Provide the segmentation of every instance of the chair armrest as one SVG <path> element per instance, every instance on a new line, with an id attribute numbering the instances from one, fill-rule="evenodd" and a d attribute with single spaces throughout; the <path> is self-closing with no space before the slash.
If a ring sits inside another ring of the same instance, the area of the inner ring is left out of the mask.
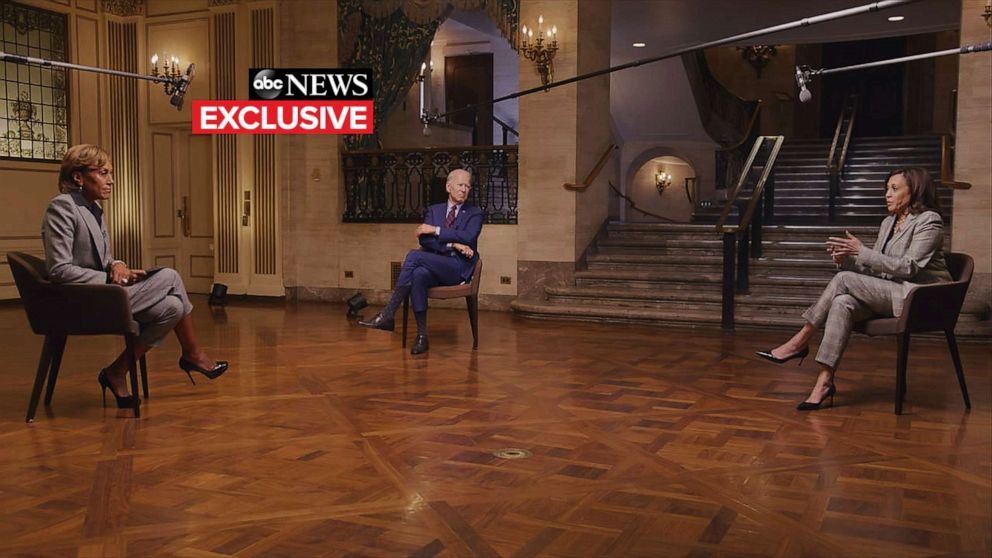
<path id="1" fill-rule="evenodd" d="M 127 293 L 123 287 L 117 285 L 59 284 L 50 287 L 54 306 L 51 310 L 55 320 L 52 324 L 52 331 L 70 335 L 89 334 L 120 334 L 135 333 L 129 299 Z"/>
<path id="2" fill-rule="evenodd" d="M 957 321 L 969 283 L 965 282 L 950 282 L 916 286 L 910 290 L 905 299 L 902 313 L 899 319 L 899 330 L 907 332 L 921 332 L 953 329 Z"/>

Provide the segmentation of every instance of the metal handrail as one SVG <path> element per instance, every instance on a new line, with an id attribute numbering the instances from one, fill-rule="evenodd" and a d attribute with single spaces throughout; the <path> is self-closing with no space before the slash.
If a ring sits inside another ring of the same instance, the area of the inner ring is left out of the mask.
<path id="1" fill-rule="evenodd" d="M 506 123 L 494 115 L 492 117 L 493 121 L 500 125 L 503 130 L 504 138 L 504 144 L 506 137 L 506 132 L 510 132 L 519 138 L 519 132 L 510 125 Z"/>
<path id="2" fill-rule="evenodd" d="M 735 295 L 748 292 L 749 284 L 749 259 L 761 257 L 762 241 L 763 213 L 767 212 L 771 218 L 774 193 L 774 186 L 770 188 L 767 199 L 764 193 L 765 186 L 772 172 L 779 152 L 784 141 L 784 136 L 758 136 L 751 151 L 733 192 L 729 197 L 715 229 L 723 236 L 722 306 L 721 327 L 726 330 L 734 330 Z M 755 160 L 765 141 L 774 141 L 763 167 L 762 172 L 753 190 L 748 204 L 736 226 L 728 226 L 726 222 L 749 175 Z M 761 206 L 762 201 L 765 207 L 763 212 Z"/>
<path id="3" fill-rule="evenodd" d="M 853 130 L 853 125 L 857 110 L 857 96 L 853 94 L 847 97 L 838 118 L 826 165 L 828 173 L 838 173 L 843 169 L 849 143 Z M 840 158 L 835 167 L 834 156 L 836 152 L 843 123 L 849 107 L 851 107 L 851 117 L 848 123 Z"/>
<path id="4" fill-rule="evenodd" d="M 840 157 L 837 166 L 837 171 L 838 175 L 842 174 L 845 167 L 848 150 L 853 131 L 858 109 L 857 97 L 854 96 L 852 101 L 853 105 L 850 118 L 848 124 Z"/>
<path id="5" fill-rule="evenodd" d="M 939 185 L 953 189 L 966 190 L 972 187 L 972 183 L 954 181 L 952 165 L 953 161 L 954 142 L 955 138 L 949 134 L 943 134 L 941 137 L 941 171 L 940 178 L 937 182 Z"/>
<path id="6" fill-rule="evenodd" d="M 724 151 L 731 151 L 743 145 L 750 137 L 757 120 L 762 107 L 762 100 L 758 98 L 757 103 L 753 111 L 743 136 L 738 142 L 730 146 L 721 148 Z"/>
<path id="7" fill-rule="evenodd" d="M 735 233 L 746 229 L 750 223 L 756 207 L 762 196 L 765 184 L 771 172 L 778 154 L 784 141 L 784 136 L 759 136 L 756 140 L 748 157 L 737 184 L 722 211 L 716 227 L 717 232 L 724 233 Z M 746 180 L 755 159 L 765 140 L 775 140 L 772 149 L 761 175 L 753 190 L 749 203 L 738 224 L 729 226 L 725 224 L 734 206 Z"/>

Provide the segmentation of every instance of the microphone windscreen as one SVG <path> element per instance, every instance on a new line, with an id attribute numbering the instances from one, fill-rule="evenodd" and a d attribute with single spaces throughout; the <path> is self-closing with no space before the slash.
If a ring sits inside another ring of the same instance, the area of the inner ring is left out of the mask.
<path id="1" fill-rule="evenodd" d="M 186 73 L 179 81 L 176 87 L 175 91 L 170 99 L 170 104 L 171 104 L 181 111 L 183 106 L 185 94 L 190 84 L 193 80 L 195 76 L 195 64 L 191 63 L 188 67 Z"/>
<path id="2" fill-rule="evenodd" d="M 811 100 L 812 96 L 811 92 L 807 89 L 806 90 L 805 88 L 800 91 L 799 98 L 801 102 L 805 103 Z"/>

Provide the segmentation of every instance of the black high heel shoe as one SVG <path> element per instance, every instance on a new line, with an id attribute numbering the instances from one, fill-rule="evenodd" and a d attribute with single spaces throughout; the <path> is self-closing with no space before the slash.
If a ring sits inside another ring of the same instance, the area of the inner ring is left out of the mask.
<path id="1" fill-rule="evenodd" d="M 795 408 L 800 411 L 812 411 L 820 409 L 824 402 L 829 398 L 831 408 L 833 405 L 833 399 L 836 392 L 836 388 L 835 384 L 831 384 L 829 387 L 827 392 L 819 402 L 814 403 L 803 401 Z"/>
<path id="2" fill-rule="evenodd" d="M 180 357 L 178 364 L 181 369 L 186 372 L 193 385 L 195 385 L 191 372 L 196 371 L 202 374 L 211 380 L 215 379 L 225 373 L 230 365 L 227 361 L 217 361 L 215 365 L 212 369 L 206 369 L 199 366 L 194 363 L 187 360 L 183 357 Z"/>
<path id="3" fill-rule="evenodd" d="M 778 364 L 782 364 L 796 358 L 800 358 L 799 366 L 801 366 L 805 358 L 809 353 L 809 347 L 808 344 L 805 348 L 785 358 L 780 358 L 773 356 L 771 350 L 765 351 L 757 351 L 756 354 L 761 357 Z"/>
<path id="4" fill-rule="evenodd" d="M 120 396 L 115 392 L 107 377 L 107 369 L 102 369 L 98 376 L 98 381 L 102 388 L 103 404 L 106 407 L 106 392 L 109 388 L 114 397 L 118 408 L 129 408 L 137 410 L 140 405 L 140 399 L 135 395 Z"/>

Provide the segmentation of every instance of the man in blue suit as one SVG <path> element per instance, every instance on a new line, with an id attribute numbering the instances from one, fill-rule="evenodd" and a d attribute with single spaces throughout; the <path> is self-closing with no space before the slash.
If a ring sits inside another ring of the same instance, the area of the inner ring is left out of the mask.
<path id="1" fill-rule="evenodd" d="M 471 188 L 471 173 L 459 169 L 449 172 L 446 183 L 448 198 L 446 203 L 432 205 L 428 208 L 424 221 L 415 231 L 422 249 L 409 251 L 405 260 L 394 291 L 388 305 L 371 320 L 357 322 L 362 326 L 390 331 L 395 329 L 394 313 L 406 297 L 410 295 L 417 326 L 417 335 L 411 350 L 412 355 L 428 351 L 426 318 L 427 308 L 427 292 L 431 287 L 456 285 L 470 281 L 475 264 L 479 256 L 476 249 L 484 218 L 483 210 L 465 204 Z"/>

